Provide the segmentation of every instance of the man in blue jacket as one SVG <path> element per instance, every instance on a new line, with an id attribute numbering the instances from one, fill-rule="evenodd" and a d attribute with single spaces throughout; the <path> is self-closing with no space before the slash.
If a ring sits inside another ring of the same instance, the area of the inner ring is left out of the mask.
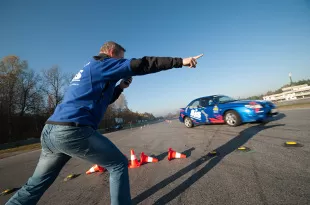
<path id="1" fill-rule="evenodd" d="M 124 89 L 129 87 L 133 76 L 150 74 L 174 68 L 180 68 L 183 66 L 196 67 L 197 59 L 203 55 L 187 58 L 155 57 L 144 57 L 140 59 L 124 59 L 125 48 L 114 42 L 106 42 L 101 48 L 98 56 L 94 56 L 76 75 L 72 80 L 61 104 L 57 106 L 53 114 L 47 121 L 43 129 L 41 136 L 41 141 L 42 149 L 39 161 L 33 175 L 22 188 L 17 191 L 7 204 L 36 204 L 44 193 L 54 181 L 63 167 L 71 157 L 79 158 L 106 168 L 110 174 L 110 186 L 111 204 L 116 205 L 120 204 L 124 205 L 131 204 L 131 200 L 128 171 L 128 160 L 110 140 L 99 133 L 96 130 L 109 104 L 113 103 L 120 95 Z M 118 80 L 121 80 L 120 84 L 116 86 Z M 121 79 L 128 79 L 127 82 Z"/>

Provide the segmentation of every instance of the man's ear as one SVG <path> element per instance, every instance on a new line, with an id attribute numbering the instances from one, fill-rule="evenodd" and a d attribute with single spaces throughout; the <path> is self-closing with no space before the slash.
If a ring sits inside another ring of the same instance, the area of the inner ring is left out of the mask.
<path id="1" fill-rule="evenodd" d="M 108 51 L 108 55 L 111 57 L 114 57 L 113 53 L 113 49 L 109 49 Z"/>

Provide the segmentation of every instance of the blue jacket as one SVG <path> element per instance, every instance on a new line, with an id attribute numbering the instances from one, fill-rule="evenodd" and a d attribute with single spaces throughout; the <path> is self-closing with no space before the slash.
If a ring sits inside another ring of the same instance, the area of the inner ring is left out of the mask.
<path id="1" fill-rule="evenodd" d="M 64 96 L 62 103 L 57 106 L 53 114 L 46 123 L 64 123 L 73 122 L 82 125 L 90 126 L 97 130 L 99 124 L 103 117 L 108 105 L 114 102 L 119 96 L 123 90 L 118 86 L 115 87 L 116 83 L 121 79 L 139 75 L 144 75 L 157 72 L 175 67 L 182 67 L 182 58 L 154 57 L 146 57 L 139 59 L 118 59 L 110 58 L 104 54 L 100 54 L 99 56 L 94 56 L 75 76 L 70 83 L 69 87 Z"/>

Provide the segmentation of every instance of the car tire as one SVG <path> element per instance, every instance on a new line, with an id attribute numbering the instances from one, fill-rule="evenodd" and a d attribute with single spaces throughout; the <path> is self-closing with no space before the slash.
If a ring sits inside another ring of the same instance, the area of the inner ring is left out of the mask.
<path id="1" fill-rule="evenodd" d="M 184 123 L 187 128 L 192 128 L 193 127 L 193 123 L 191 119 L 192 118 L 186 117 L 184 119 Z"/>
<path id="2" fill-rule="evenodd" d="M 226 124 L 233 127 L 239 126 L 241 124 L 241 120 L 240 116 L 237 112 L 233 110 L 230 110 L 226 112 L 224 117 L 225 121 Z"/>

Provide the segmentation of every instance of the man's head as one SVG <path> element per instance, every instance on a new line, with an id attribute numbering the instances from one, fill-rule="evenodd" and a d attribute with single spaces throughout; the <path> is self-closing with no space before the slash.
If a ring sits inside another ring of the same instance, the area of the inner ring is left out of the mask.
<path id="1" fill-rule="evenodd" d="M 104 43 L 104 44 L 100 49 L 100 53 L 103 53 L 109 56 L 109 57 L 116 58 L 124 58 L 124 54 L 126 51 L 122 46 L 112 41 L 111 41 Z"/>

